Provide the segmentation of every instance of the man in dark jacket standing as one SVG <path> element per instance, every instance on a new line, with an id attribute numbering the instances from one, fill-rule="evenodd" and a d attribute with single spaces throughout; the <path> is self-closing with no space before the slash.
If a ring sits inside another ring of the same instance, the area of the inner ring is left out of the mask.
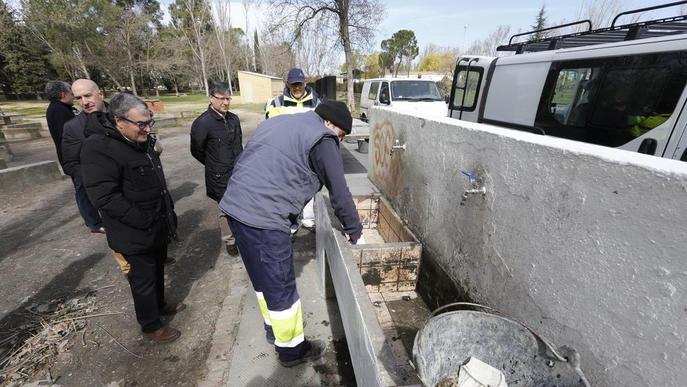
<path id="1" fill-rule="evenodd" d="M 305 205 L 324 185 L 328 189 L 332 207 L 354 245 L 362 235 L 362 226 L 345 180 L 339 143 L 352 127 L 351 115 L 344 102 L 324 101 L 312 112 L 278 116 L 262 122 L 253 134 L 235 168 L 219 207 L 229 216 L 229 224 L 236 238 L 236 243 L 257 296 L 264 321 L 267 340 L 275 345 L 281 365 L 289 367 L 319 358 L 325 349 L 322 342 L 305 340 L 300 300 L 296 287 L 290 227 Z"/>
<path id="2" fill-rule="evenodd" d="M 65 173 L 71 177 L 75 190 L 75 197 L 78 209 L 87 227 L 94 233 L 105 233 L 100 215 L 87 196 L 82 180 L 80 156 L 82 144 L 85 139 L 84 132 L 88 115 L 97 112 L 101 112 L 105 110 L 104 96 L 99 87 L 93 81 L 86 79 L 77 79 L 72 86 L 72 90 L 75 100 L 81 105 L 81 113 L 65 124 L 62 139 L 62 166 Z"/>
<path id="3" fill-rule="evenodd" d="M 231 99 L 231 91 L 227 83 L 213 83 L 210 89 L 209 104 L 208 109 L 193 122 L 190 135 L 190 148 L 192 156 L 205 166 L 205 179 L 207 196 L 218 202 L 222 199 L 235 163 L 243 149 L 242 142 L 242 132 L 239 117 L 229 111 Z M 225 230 L 229 233 L 224 237 L 229 253 L 236 254 L 235 242 L 230 230 Z"/>
<path id="4" fill-rule="evenodd" d="M 75 117 L 75 112 L 73 106 L 73 96 L 71 87 L 68 83 L 61 81 L 51 81 L 46 84 L 45 92 L 50 101 L 46 113 L 46 119 L 50 134 L 54 142 L 58 159 L 61 165 L 63 164 L 62 149 L 62 138 L 64 125 L 69 121 Z"/>
<path id="5" fill-rule="evenodd" d="M 88 196 L 102 214 L 107 231 L 107 238 L 110 248 L 123 254 L 131 267 L 128 278 L 133 297 L 137 319 L 145 336 L 156 342 L 170 342 L 181 336 L 179 331 L 170 327 L 162 327 L 160 315 L 174 314 L 184 309 L 185 305 L 181 303 L 166 303 L 164 295 L 164 262 L 166 258 L 168 240 L 175 237 L 176 223 L 172 199 L 167 189 L 161 163 L 151 144 L 149 134 L 154 122 L 145 103 L 133 95 L 121 93 L 112 97 L 109 113 L 97 113 L 89 115 L 85 133 L 86 137 L 81 152 L 81 168 Z"/>

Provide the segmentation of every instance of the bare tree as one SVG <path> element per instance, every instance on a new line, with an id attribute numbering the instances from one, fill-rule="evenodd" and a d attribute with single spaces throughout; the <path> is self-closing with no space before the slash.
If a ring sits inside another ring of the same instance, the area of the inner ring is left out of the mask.
<path id="1" fill-rule="evenodd" d="M 374 27 L 383 14 L 383 9 L 379 0 L 270 0 L 270 4 L 278 15 L 277 24 L 294 26 L 294 38 L 291 42 L 292 46 L 304 32 L 306 26 L 316 21 L 320 33 L 328 33 L 336 36 L 344 51 L 347 65 L 347 105 L 352 112 L 355 108 L 355 102 L 353 88 L 353 52 L 355 47 L 369 46 L 373 38 Z"/>
<path id="2" fill-rule="evenodd" d="M 232 48 L 230 15 L 231 13 L 230 2 L 225 0 L 214 0 L 213 2 L 215 25 L 214 31 L 225 68 L 226 77 L 230 90 L 232 90 L 231 53 Z"/>
<path id="3" fill-rule="evenodd" d="M 171 23 L 174 28 L 187 43 L 200 64 L 201 68 L 202 82 L 207 96 L 209 96 L 209 89 L 207 79 L 206 46 L 206 36 L 211 28 L 209 7 L 205 0 L 176 0 L 176 3 L 170 4 Z"/>
<path id="4" fill-rule="evenodd" d="M 498 46 L 505 44 L 508 40 L 511 31 L 511 27 L 507 25 L 500 25 L 495 29 L 484 40 L 476 41 L 471 46 L 468 51 L 469 54 L 491 56 L 499 56 L 499 52 L 497 50 Z"/>

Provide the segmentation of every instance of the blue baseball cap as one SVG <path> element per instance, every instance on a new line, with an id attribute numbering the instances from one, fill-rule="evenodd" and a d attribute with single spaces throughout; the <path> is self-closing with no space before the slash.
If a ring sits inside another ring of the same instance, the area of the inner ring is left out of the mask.
<path id="1" fill-rule="evenodd" d="M 288 72 L 287 79 L 287 84 L 290 85 L 294 83 L 305 83 L 305 76 L 303 72 L 300 68 L 293 68 Z"/>

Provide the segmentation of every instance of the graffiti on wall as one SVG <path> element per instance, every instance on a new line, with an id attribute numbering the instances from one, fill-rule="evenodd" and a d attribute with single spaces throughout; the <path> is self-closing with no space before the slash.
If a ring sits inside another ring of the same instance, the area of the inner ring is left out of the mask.
<path id="1" fill-rule="evenodd" d="M 373 179 L 378 186 L 387 196 L 392 197 L 396 196 L 399 188 L 400 164 L 400 156 L 398 152 L 391 155 L 390 151 L 396 137 L 395 131 L 391 123 L 387 120 L 375 124 L 372 128 L 372 149 L 373 155 L 372 159 L 373 163 L 372 169 Z"/>

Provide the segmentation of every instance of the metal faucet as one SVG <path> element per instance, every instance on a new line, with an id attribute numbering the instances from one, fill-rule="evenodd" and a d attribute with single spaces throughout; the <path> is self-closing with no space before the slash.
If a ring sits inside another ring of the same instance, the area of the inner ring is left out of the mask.
<path id="1" fill-rule="evenodd" d="M 400 139 L 398 138 L 395 139 L 395 144 L 391 147 L 390 154 L 390 156 L 393 156 L 394 151 L 397 150 L 401 150 L 405 151 L 406 149 L 406 144 L 400 144 Z"/>
<path id="2" fill-rule="evenodd" d="M 466 171 L 461 171 L 469 180 L 469 182 L 472 188 L 466 189 L 462 195 L 462 198 L 460 204 L 462 207 L 465 203 L 470 195 L 479 195 L 486 196 L 487 191 L 485 186 L 480 186 L 479 182 L 477 181 L 477 177 L 474 173 Z"/>

